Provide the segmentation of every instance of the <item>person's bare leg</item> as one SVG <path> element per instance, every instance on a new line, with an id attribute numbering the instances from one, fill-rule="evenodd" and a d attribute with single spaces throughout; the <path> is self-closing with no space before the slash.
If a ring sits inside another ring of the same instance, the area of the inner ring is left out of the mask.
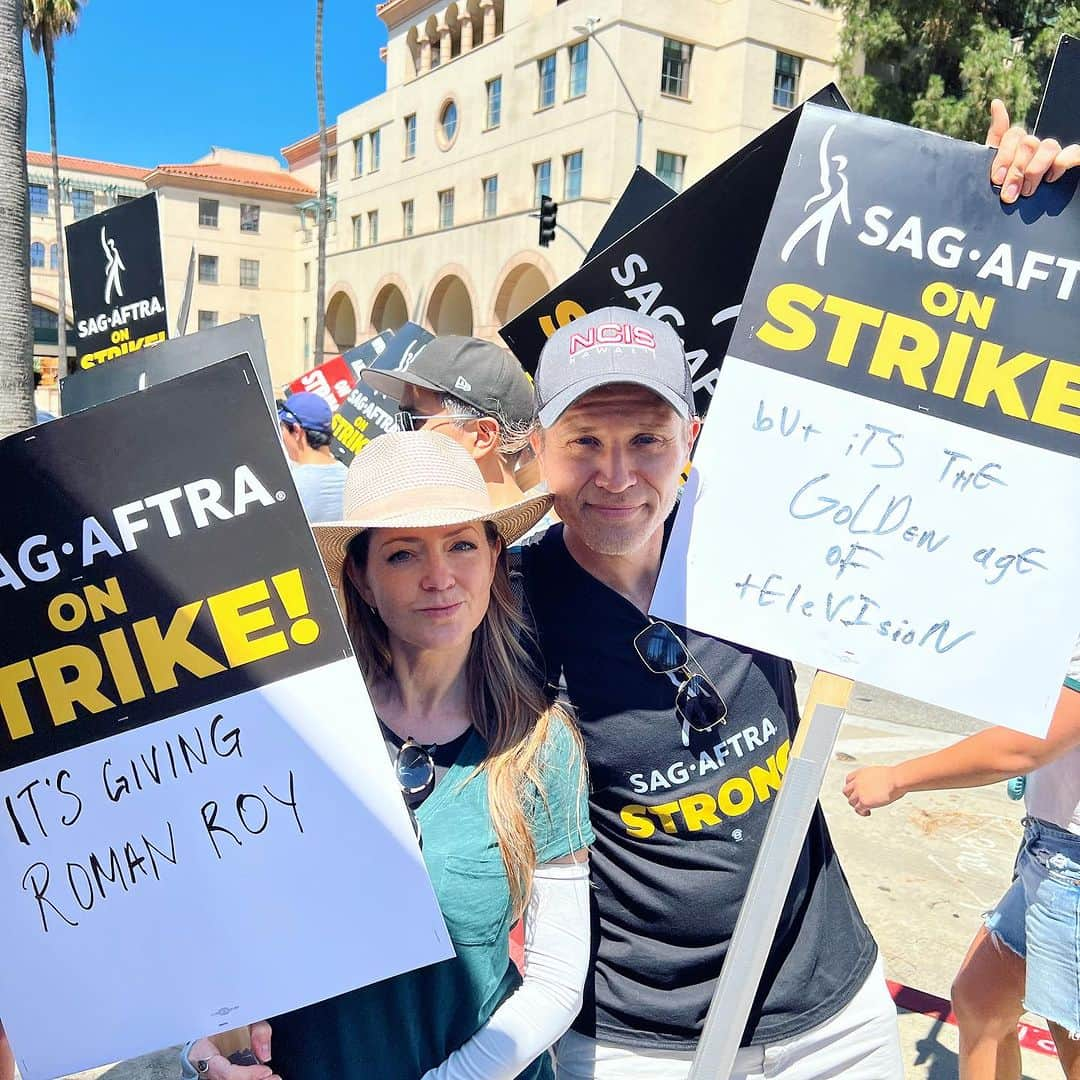
<path id="1" fill-rule="evenodd" d="M 0 1080 L 14 1080 L 15 1074 L 15 1063 L 13 1053 L 1 1022 L 0 1022 Z"/>
<path id="2" fill-rule="evenodd" d="M 960 1033 L 959 1080 L 1020 1080 L 1021 1062 L 1017 1026 L 1023 1011 L 1022 1003 L 1025 987 L 1025 961 L 994 938 L 985 927 L 981 927 L 973 941 L 953 983 L 952 1002 Z"/>
<path id="3" fill-rule="evenodd" d="M 1080 1080 L 1080 1040 L 1071 1038 L 1068 1031 L 1053 1023 L 1048 1023 L 1057 1049 L 1059 1060 L 1067 1080 Z"/>

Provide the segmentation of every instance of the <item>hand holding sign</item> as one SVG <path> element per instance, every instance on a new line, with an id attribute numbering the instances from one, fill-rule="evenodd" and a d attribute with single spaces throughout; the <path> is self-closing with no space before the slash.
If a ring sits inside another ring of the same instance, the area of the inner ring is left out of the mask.
<path id="1" fill-rule="evenodd" d="M 249 1049 L 233 1054 L 226 1054 L 217 1041 L 209 1037 L 198 1039 L 187 1048 L 187 1063 L 198 1072 L 200 1062 L 205 1062 L 207 1067 L 202 1074 L 212 1080 L 282 1080 L 266 1062 L 270 1061 L 272 1033 L 270 1024 L 264 1020 L 249 1026 L 247 1030 Z"/>
<path id="2" fill-rule="evenodd" d="M 991 166 L 991 182 L 1001 186 L 1001 201 L 1007 204 L 1015 202 L 1018 197 L 1032 195 L 1044 179 L 1051 183 L 1061 178 L 1067 170 L 1080 165 L 1080 145 L 1073 144 L 1063 148 L 1054 138 L 1041 139 L 1018 125 L 1011 125 L 1007 106 L 999 99 L 994 99 L 991 106 L 991 120 L 985 144 L 998 150 Z"/>

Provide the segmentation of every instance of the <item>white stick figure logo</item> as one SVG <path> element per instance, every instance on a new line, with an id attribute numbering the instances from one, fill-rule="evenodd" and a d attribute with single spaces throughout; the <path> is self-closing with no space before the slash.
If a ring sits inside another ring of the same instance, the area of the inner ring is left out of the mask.
<path id="1" fill-rule="evenodd" d="M 819 156 L 821 191 L 806 202 L 803 210 L 808 212 L 815 204 L 820 204 L 794 231 L 785 243 L 781 251 L 781 260 L 785 263 L 801 240 L 816 229 L 816 262 L 821 267 L 825 266 L 828 239 L 837 214 L 841 213 L 846 223 L 851 224 L 850 208 L 848 198 L 848 181 L 844 171 L 847 165 L 847 157 L 839 154 L 829 157 L 829 142 L 837 127 L 834 123 L 823 136 L 819 149 Z"/>
<path id="2" fill-rule="evenodd" d="M 123 297 L 123 291 L 120 274 L 126 267 L 117 249 L 114 239 L 106 237 L 106 226 L 101 227 L 101 242 L 106 261 L 105 303 L 110 305 L 114 292 L 117 297 Z"/>

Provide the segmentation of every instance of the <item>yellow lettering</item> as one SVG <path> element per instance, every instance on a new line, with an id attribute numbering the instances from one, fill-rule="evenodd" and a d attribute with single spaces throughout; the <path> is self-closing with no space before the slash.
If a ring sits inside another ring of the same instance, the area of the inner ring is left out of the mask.
<path id="1" fill-rule="evenodd" d="M 749 777 L 753 785 L 758 800 L 764 802 L 769 800 L 773 792 L 779 791 L 782 780 L 782 775 L 777 765 L 776 754 L 772 754 L 767 760 L 764 767 L 760 766 L 751 766 L 749 770 Z"/>
<path id="2" fill-rule="evenodd" d="M 766 303 L 768 314 L 780 325 L 774 325 L 767 321 L 756 332 L 756 336 L 768 346 L 787 351 L 799 351 L 806 348 L 814 341 L 816 329 L 813 319 L 805 312 L 797 309 L 795 305 L 799 303 L 811 311 L 816 310 L 824 298 L 822 294 L 806 286 L 795 283 L 787 283 L 775 287 L 769 294 Z"/>
<path id="3" fill-rule="evenodd" d="M 127 642 L 124 629 L 120 627 L 101 633 L 100 639 L 105 658 L 122 703 L 127 703 L 144 698 L 145 693 Z"/>
<path id="4" fill-rule="evenodd" d="M 1050 360 L 1031 419 L 1035 422 L 1080 435 L 1080 365 L 1055 359 Z"/>
<path id="5" fill-rule="evenodd" d="M 218 674 L 225 670 L 224 666 L 189 641 L 187 637 L 202 606 L 203 601 L 196 601 L 177 609 L 166 632 L 163 636 L 155 616 L 136 622 L 133 627 L 154 692 L 173 689 L 178 685 L 175 669 L 179 665 L 200 679 Z"/>
<path id="6" fill-rule="evenodd" d="M 676 833 L 677 829 L 672 815 L 680 810 L 678 802 L 671 802 L 648 808 L 650 812 L 660 820 L 661 826 L 666 833 L 672 834 Z"/>
<path id="7" fill-rule="evenodd" d="M 958 391 L 961 379 L 967 364 L 973 340 L 971 336 L 954 331 L 949 337 L 933 387 L 933 393 L 954 399 Z"/>
<path id="8" fill-rule="evenodd" d="M 679 806 L 689 831 L 700 831 L 703 825 L 715 826 L 720 824 L 720 820 L 716 813 L 716 802 L 708 793 L 699 793 L 679 799 Z"/>
<path id="9" fill-rule="evenodd" d="M 92 621 L 99 622 L 105 618 L 105 613 L 120 615 L 127 613 L 127 607 L 116 577 L 111 577 L 104 582 L 102 587 L 94 585 L 89 585 L 85 588 L 84 593 Z"/>
<path id="10" fill-rule="evenodd" d="M 777 767 L 782 775 L 786 774 L 790 751 L 790 740 L 786 740 L 778 749 L 775 756 Z"/>
<path id="11" fill-rule="evenodd" d="M 274 626 L 274 614 L 265 603 L 269 598 L 269 591 L 265 581 L 260 580 L 208 598 L 207 604 L 219 635 L 229 666 L 234 668 L 288 650 L 288 642 L 283 633 L 278 631 L 257 637 L 251 635 Z M 256 604 L 264 605 L 246 613 L 241 610 Z"/>
<path id="12" fill-rule="evenodd" d="M 717 793 L 717 806 L 726 817 L 737 817 L 748 811 L 754 803 L 754 788 L 746 778 L 735 777 L 723 784 Z"/>
<path id="13" fill-rule="evenodd" d="M 885 313 L 880 309 L 831 295 L 826 300 L 823 311 L 836 316 L 838 320 L 826 359 L 830 363 L 846 367 L 850 364 L 859 333 L 863 326 L 880 327 Z"/>
<path id="14" fill-rule="evenodd" d="M 1047 362 L 1046 358 L 1025 352 L 1020 353 L 1001 363 L 1002 346 L 985 342 L 980 345 L 963 399 L 966 403 L 985 408 L 991 394 L 995 395 L 1003 413 L 1021 419 L 1028 419 L 1027 412 L 1015 381 L 1022 375 Z"/>
<path id="15" fill-rule="evenodd" d="M 100 660 L 92 650 L 82 645 L 67 645 L 34 657 L 34 668 L 49 707 L 53 723 L 57 726 L 73 721 L 76 717 L 74 706 L 77 702 L 92 713 L 101 713 L 116 706 L 99 691 L 103 670 Z M 64 669 L 73 669 L 75 675 L 69 681 L 64 678 Z"/>
<path id="16" fill-rule="evenodd" d="M 30 660 L 23 660 L 0 668 L 0 710 L 3 714 L 11 738 L 16 739 L 32 734 L 32 729 L 19 684 L 33 678 L 33 668 Z"/>
<path id="17" fill-rule="evenodd" d="M 627 829 L 628 834 L 641 839 L 649 839 L 655 832 L 655 825 L 645 816 L 647 808 L 635 804 L 631 804 L 624 807 L 620 812 L 620 816 Z"/>
<path id="18" fill-rule="evenodd" d="M 938 335 L 930 326 L 917 320 L 890 313 L 885 318 L 868 370 L 869 374 L 888 380 L 895 370 L 906 385 L 923 390 L 928 389 L 923 371 L 936 360 L 940 346 Z"/>

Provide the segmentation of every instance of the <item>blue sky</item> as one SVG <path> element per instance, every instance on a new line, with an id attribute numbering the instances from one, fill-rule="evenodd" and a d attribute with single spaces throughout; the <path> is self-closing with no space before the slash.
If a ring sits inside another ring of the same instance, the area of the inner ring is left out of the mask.
<path id="1" fill-rule="evenodd" d="M 192 161 L 206 153 L 211 145 L 275 154 L 280 148 L 317 129 L 313 52 L 315 0 L 186 0 L 168 5 L 142 0 L 88 0 L 76 36 L 58 43 L 56 69 L 58 143 L 60 153 L 144 166 Z M 377 51 L 387 41 L 383 24 L 374 16 L 375 0 L 325 0 L 324 71 L 328 125 L 338 113 L 384 90 L 386 73 Z M 49 150 L 48 99 L 43 59 L 34 54 L 24 37 L 28 98 L 28 148 Z"/>

